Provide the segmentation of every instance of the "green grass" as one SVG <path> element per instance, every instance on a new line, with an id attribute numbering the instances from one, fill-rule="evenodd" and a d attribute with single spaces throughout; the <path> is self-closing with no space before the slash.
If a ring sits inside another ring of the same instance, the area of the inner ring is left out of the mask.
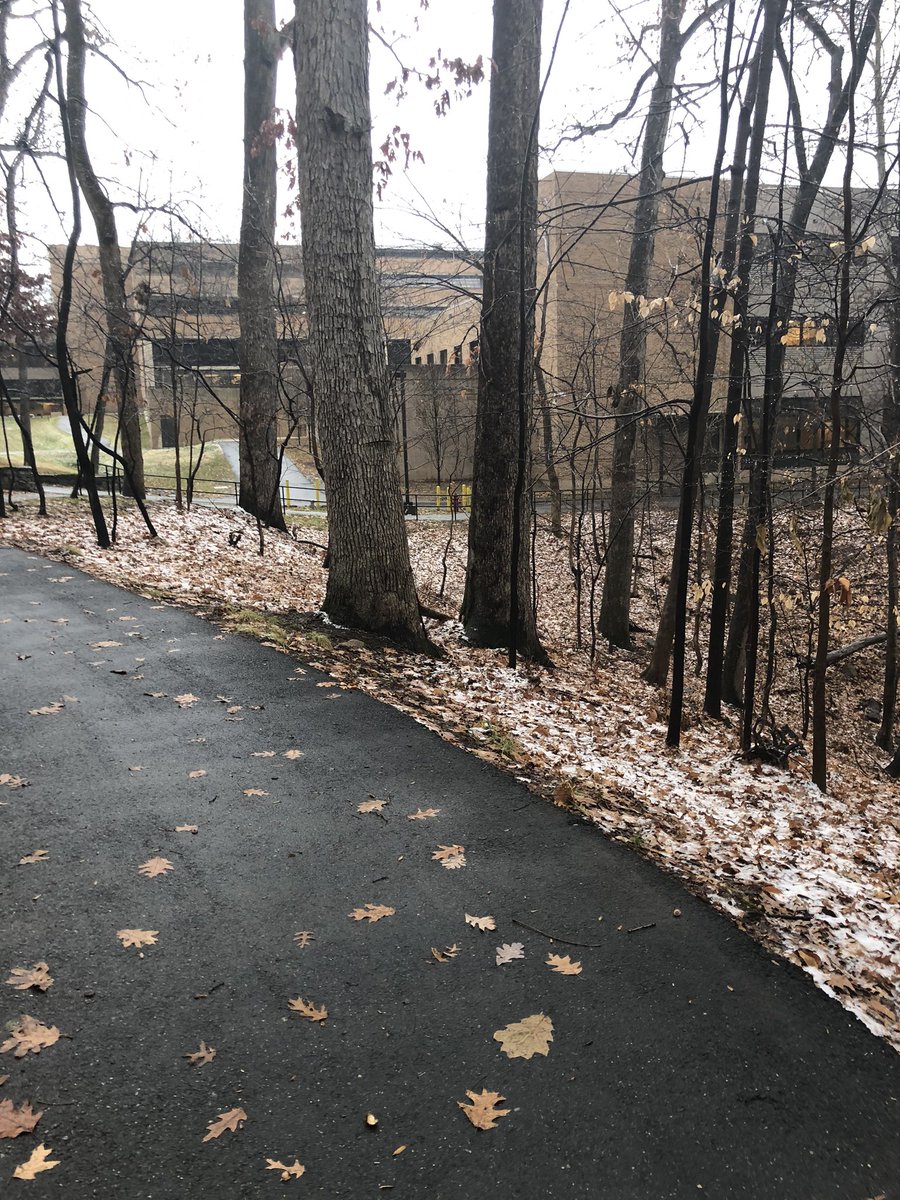
<path id="1" fill-rule="evenodd" d="M 78 470 L 71 434 L 59 427 L 57 416 L 37 417 L 32 420 L 32 435 L 38 468 L 42 474 L 73 474 Z M 173 488 L 175 479 L 175 449 L 152 450 L 144 448 L 144 464 L 148 488 Z M 218 444 L 208 443 L 204 452 L 199 474 L 200 478 L 230 484 L 235 476 Z M 18 428 L 14 421 L 6 419 L 5 428 L 10 458 L 14 466 L 23 464 L 21 439 Z M 187 448 L 182 448 L 182 478 L 186 478 L 188 461 Z M 0 439 L 0 463 L 6 464 L 7 458 L 6 444 Z M 113 461 L 109 455 L 100 454 L 101 472 Z"/>

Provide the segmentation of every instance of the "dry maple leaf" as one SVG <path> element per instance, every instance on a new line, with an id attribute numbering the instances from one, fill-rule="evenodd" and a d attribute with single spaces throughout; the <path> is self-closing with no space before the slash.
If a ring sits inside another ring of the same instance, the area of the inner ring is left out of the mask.
<path id="1" fill-rule="evenodd" d="M 257 788 L 248 788 L 243 790 L 243 795 L 250 797 L 264 797 L 270 795 L 267 791 Z"/>
<path id="2" fill-rule="evenodd" d="M 32 1132 L 44 1111 L 34 1112 L 30 1101 L 25 1101 L 17 1110 L 10 1099 L 0 1100 L 0 1139 L 12 1139 L 24 1132 Z"/>
<path id="3" fill-rule="evenodd" d="M 208 1123 L 208 1132 L 203 1139 L 204 1142 L 218 1138 L 226 1131 L 237 1132 L 242 1123 L 248 1119 L 244 1110 L 238 1107 L 219 1115 L 218 1119 Z"/>
<path id="4" fill-rule="evenodd" d="M 148 878 L 154 878 L 164 874 L 174 869 L 174 865 L 171 861 L 164 857 L 155 856 L 141 864 L 138 869 L 139 873 Z"/>
<path id="5" fill-rule="evenodd" d="M 371 924 L 383 918 L 395 915 L 396 910 L 391 907 L 366 903 L 363 907 L 355 908 L 348 916 L 357 921 L 368 920 Z"/>
<path id="6" fill-rule="evenodd" d="M 289 749 L 283 753 L 283 757 L 289 760 L 296 760 L 303 756 L 303 752 L 298 749 Z"/>
<path id="7" fill-rule="evenodd" d="M 315 1022 L 321 1022 L 327 1019 L 328 1014 L 327 1010 L 324 1006 L 317 1009 L 311 1001 L 299 998 L 289 1001 L 289 1008 L 301 1016 Z"/>
<path id="8" fill-rule="evenodd" d="M 152 945 L 156 944 L 159 931 L 135 929 L 119 929 L 116 936 L 122 941 L 123 948 L 135 947 L 140 948 L 146 945 Z"/>
<path id="9" fill-rule="evenodd" d="M 50 1170 L 58 1166 L 61 1160 L 56 1160 L 49 1158 L 53 1151 L 42 1143 L 35 1148 L 28 1160 L 16 1167 L 13 1173 L 13 1178 L 24 1180 L 33 1180 L 39 1173 Z"/>
<path id="10" fill-rule="evenodd" d="M 63 710 L 65 706 L 62 702 L 54 702 L 48 705 L 29 710 L 29 715 L 54 715 Z"/>
<path id="11" fill-rule="evenodd" d="M 439 950 L 435 947 L 431 947 L 431 952 L 433 959 L 439 963 L 448 961 L 456 957 L 459 951 L 458 943 L 445 947 L 443 951 Z"/>
<path id="12" fill-rule="evenodd" d="M 39 849 L 25 856 L 19 860 L 19 865 L 30 865 L 46 861 L 50 855 L 46 849 Z"/>
<path id="13" fill-rule="evenodd" d="M 6 1040 L 0 1046 L 0 1053 L 13 1050 L 15 1058 L 22 1058 L 30 1052 L 35 1054 L 55 1044 L 61 1035 L 59 1029 L 54 1026 L 47 1026 L 28 1015 L 23 1015 Z"/>
<path id="14" fill-rule="evenodd" d="M 275 751 L 268 750 L 264 751 L 252 752 L 251 757 L 270 758 L 275 756 Z"/>
<path id="15" fill-rule="evenodd" d="M 193 1065 L 200 1066 L 210 1064 L 216 1056 L 216 1049 L 207 1045 L 204 1041 L 201 1040 L 198 1051 L 188 1053 L 183 1056 Z"/>
<path id="16" fill-rule="evenodd" d="M 495 917 L 489 915 L 482 917 L 473 916 L 465 912 L 465 923 L 482 931 L 494 931 L 496 927 Z"/>
<path id="17" fill-rule="evenodd" d="M 196 779 L 200 778 L 205 777 L 207 773 L 206 770 L 198 769 L 188 773 L 188 779 Z"/>
<path id="18" fill-rule="evenodd" d="M 505 1098 L 501 1094 L 484 1090 L 480 1093 L 467 1090 L 466 1095 L 472 1103 L 457 1102 L 471 1123 L 477 1128 L 484 1130 L 495 1128 L 497 1119 L 508 1114 L 512 1110 L 504 1110 L 497 1107 Z"/>
<path id="19" fill-rule="evenodd" d="M 200 698 L 189 692 L 173 697 L 173 701 L 183 708 L 189 707 L 199 700 Z"/>
<path id="20" fill-rule="evenodd" d="M 195 825 L 186 824 L 175 827 L 175 832 L 195 834 L 199 832 L 199 827 Z"/>
<path id="21" fill-rule="evenodd" d="M 266 1162 L 268 1170 L 277 1170 L 281 1172 L 280 1177 L 282 1181 L 288 1181 L 292 1178 L 300 1178 L 305 1172 L 305 1166 L 301 1165 L 296 1158 L 294 1164 L 289 1166 L 277 1160 L 267 1158 Z"/>
<path id="22" fill-rule="evenodd" d="M 22 992 L 32 987 L 45 992 L 54 982 L 49 973 L 49 968 L 47 962 L 37 962 L 30 969 L 19 967 L 11 969 L 10 974 L 4 982 Z"/>
<path id="23" fill-rule="evenodd" d="M 419 808 L 414 814 L 407 814 L 407 820 L 424 820 L 435 817 L 439 814 L 440 810 L 436 808 L 431 808 L 425 809 Z"/>
<path id="24" fill-rule="evenodd" d="M 370 799 L 359 804 L 357 810 L 359 813 L 381 812 L 388 802 L 386 799 L 381 799 L 370 797 Z"/>
<path id="25" fill-rule="evenodd" d="M 433 859 L 441 862 L 441 865 L 447 869 L 458 869 L 466 866 L 465 851 L 465 847 L 460 845 L 444 846 L 446 845 L 439 845 L 438 849 L 433 852 L 432 857 Z"/>
<path id="26" fill-rule="evenodd" d="M 547 1056 L 549 1052 L 549 1044 L 553 1039 L 553 1027 L 551 1019 L 541 1013 L 529 1016 L 518 1022 L 513 1023 L 494 1033 L 492 1038 L 499 1042 L 502 1050 L 510 1058 L 519 1058 L 530 1059 L 536 1054 Z"/>
<path id="27" fill-rule="evenodd" d="M 524 945 L 521 943 L 513 943 L 511 944 L 504 944 L 496 948 L 496 965 L 505 965 L 517 960 L 524 959 Z"/>
<path id="28" fill-rule="evenodd" d="M 580 961 L 572 962 L 570 955 L 562 956 L 554 954 L 549 954 L 546 960 L 546 965 L 550 967 L 554 972 L 566 975 L 578 975 L 582 973 L 582 965 Z"/>
<path id="29" fill-rule="evenodd" d="M 13 775 L 9 773 L 0 773 L 0 785 L 12 788 L 19 788 L 28 786 L 28 781 L 23 777 L 17 775 Z"/>
<path id="30" fill-rule="evenodd" d="M 314 933 L 304 930 L 295 933 L 293 939 L 298 948 L 304 948 L 310 944 L 315 938 Z"/>

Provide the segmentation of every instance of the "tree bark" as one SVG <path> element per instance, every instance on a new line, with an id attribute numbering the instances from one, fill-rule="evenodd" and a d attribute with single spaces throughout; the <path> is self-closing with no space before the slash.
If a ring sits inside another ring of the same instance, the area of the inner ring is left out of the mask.
<path id="1" fill-rule="evenodd" d="M 323 609 L 334 622 L 373 631 L 419 651 L 430 647 L 421 621 L 409 557 L 396 457 L 386 349 L 377 286 L 372 195 L 371 127 L 368 84 L 368 33 L 366 0 L 296 0 L 294 49 L 297 77 L 297 133 L 303 261 L 319 433 L 328 494 L 330 567 Z"/>
<path id="2" fill-rule="evenodd" d="M 536 269 L 538 114 L 540 99 L 540 44 L 542 0 L 495 0 L 487 164 L 487 197 L 483 297 L 467 577 L 461 615 L 468 639 L 478 645 L 509 648 L 513 659 L 517 649 L 528 658 L 547 660 L 539 641 L 533 607 L 529 555 L 521 550 L 528 545 L 531 506 L 523 501 L 530 491 L 530 451 L 533 389 L 534 308 Z"/>
<path id="3" fill-rule="evenodd" d="M 238 269 L 238 290 L 240 317 L 240 402 L 239 406 L 240 506 L 266 524 L 285 529 L 280 490 L 280 461 L 278 431 L 278 354 L 274 296 L 277 175 L 276 146 L 271 127 L 275 105 L 276 77 L 282 41 L 275 27 L 275 0 L 244 0 L 244 149 L 243 200 Z"/>
<path id="4" fill-rule="evenodd" d="M 646 355 L 646 323 L 638 308 L 649 292 L 653 266 L 660 190 L 664 176 L 663 161 L 670 120 L 675 76 L 683 43 L 679 27 L 684 11 L 684 0 L 660 0 L 660 41 L 656 83 L 652 90 L 643 139 L 638 198 L 634 216 L 625 289 L 634 298 L 625 302 L 620 345 L 620 363 L 615 395 L 616 412 L 606 565 L 599 620 L 599 633 L 613 645 L 631 649 L 630 610 L 633 564 L 635 488 L 634 448 L 638 415 L 645 401 L 643 383 Z"/>
<path id="5" fill-rule="evenodd" d="M 67 71 L 67 99 L 72 162 L 78 183 L 84 195 L 96 227 L 109 354 L 117 397 L 127 492 L 143 498 L 145 489 L 140 415 L 137 398 L 132 321 L 128 312 L 123 271 L 115 217 L 114 207 L 98 179 L 89 156 L 86 135 L 87 104 L 84 87 L 86 45 L 81 0 L 63 0 L 68 48 Z"/>

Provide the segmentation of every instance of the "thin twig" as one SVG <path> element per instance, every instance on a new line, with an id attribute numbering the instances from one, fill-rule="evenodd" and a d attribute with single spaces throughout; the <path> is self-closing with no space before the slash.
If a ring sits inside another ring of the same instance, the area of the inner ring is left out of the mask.
<path id="1" fill-rule="evenodd" d="M 557 936 L 527 924 L 515 918 L 512 918 L 513 923 L 523 928 L 547 938 L 552 941 L 571 946 L 593 949 L 601 948 L 602 944 L 592 944 L 569 940 Z"/>
<path id="2" fill-rule="evenodd" d="M 656 927 L 656 922 L 649 923 L 629 928 L 624 932 L 628 933 L 638 932 Z"/>

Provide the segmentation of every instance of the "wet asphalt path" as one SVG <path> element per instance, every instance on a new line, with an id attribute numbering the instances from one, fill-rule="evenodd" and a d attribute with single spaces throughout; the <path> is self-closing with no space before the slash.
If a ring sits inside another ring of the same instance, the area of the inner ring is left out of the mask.
<path id="1" fill-rule="evenodd" d="M 252 641 L 22 552 L 0 550 L 0 770 L 28 778 L 28 788 L 0 787 L 0 976 L 45 960 L 55 981 L 46 994 L 0 985 L 0 1019 L 8 1031 L 23 1012 L 60 1029 L 61 1040 L 34 1056 L 0 1055 L 0 1098 L 45 1109 L 36 1133 L 0 1142 L 0 1195 L 131 1200 L 308 1195 L 328 1197 L 589 1197 L 604 1200 L 859 1200 L 900 1198 L 900 1057 L 787 964 L 775 965 L 764 951 L 646 862 L 394 711 L 354 692 L 319 686 L 324 676 Z M 546 1057 L 509 1060 L 492 1032 L 537 1012 L 551 1017 L 555 1035 Z M 511 1112 L 488 1132 L 472 1128 L 456 1103 L 481 1088 L 502 1093 Z M 32 1182 L 9 1181 L 12 1171 L 42 1139 L 61 1164 Z M 243 1129 L 203 1143 L 209 1122 L 236 1106 L 248 1114 Z M 115 936 L 120 928 L 158 930 L 156 945 L 125 950 Z M 431 856 L 438 845 L 464 845 L 467 866 L 447 871 Z M 370 925 L 347 917 L 366 902 L 395 907 L 395 915 Z M 582 961 L 581 976 L 557 975 L 543 963 L 553 950 Z M 328 1008 L 328 1020 L 317 1025 L 288 1010 L 295 996 Z M 526 959 L 497 968 L 495 946 L 524 942 Z M 305 1165 L 305 1176 L 282 1183 L 265 1159 Z M 137 866 L 158 855 L 175 868 L 157 879 L 139 875 Z M 589 947 L 560 946 L 513 923 L 513 918 Z M 202 1040 L 218 1053 L 199 1068 L 184 1059 Z M 465 913 L 496 917 L 496 934 L 467 927 Z M 390 800 L 381 814 L 356 811 L 370 795 Z M 429 950 L 455 944 L 458 957 L 436 964 Z M 50 853 L 46 862 L 15 865 L 38 847 Z M 409 822 L 407 813 L 438 807 L 434 819 Z M 53 715 L 28 715 L 55 700 L 66 705 Z M 299 929 L 316 934 L 304 950 L 292 942 Z M 172 699 L 187 692 L 200 698 L 187 708 Z"/>

